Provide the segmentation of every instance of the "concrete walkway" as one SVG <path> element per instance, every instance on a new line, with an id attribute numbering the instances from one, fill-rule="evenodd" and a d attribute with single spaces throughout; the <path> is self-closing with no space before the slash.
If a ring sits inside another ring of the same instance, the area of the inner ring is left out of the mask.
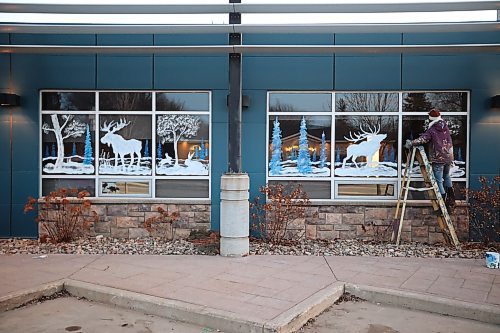
<path id="1" fill-rule="evenodd" d="M 27 255 L 2 255 L 0 259 L 0 301 L 29 289 L 34 289 L 48 283 L 64 280 L 69 280 L 96 286 L 107 287 L 175 301 L 205 313 L 216 313 L 220 315 L 263 324 L 285 319 L 303 307 L 310 308 L 314 302 L 320 302 L 318 295 L 322 295 L 333 287 L 347 283 L 353 288 L 358 286 L 366 289 L 387 290 L 404 295 L 417 295 L 439 299 L 443 301 L 458 301 L 471 306 L 484 307 L 500 312 L 500 270 L 486 268 L 483 260 L 363 257 L 273 256 L 251 256 L 243 258 L 229 258 L 206 256 L 69 255 L 50 255 L 42 259 Z"/>

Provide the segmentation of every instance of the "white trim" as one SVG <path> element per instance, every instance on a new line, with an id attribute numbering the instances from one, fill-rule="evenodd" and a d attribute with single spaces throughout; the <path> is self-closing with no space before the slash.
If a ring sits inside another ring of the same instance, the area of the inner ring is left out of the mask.
<path id="1" fill-rule="evenodd" d="M 398 189 L 398 183 L 396 178 L 392 181 L 385 181 L 377 179 L 376 181 L 372 181 L 368 182 L 360 180 L 351 181 L 341 180 L 337 180 L 335 183 L 335 197 L 339 199 L 349 199 L 353 201 L 364 200 L 368 200 L 370 201 L 374 199 L 396 199 L 399 194 Z M 393 195 L 387 196 L 357 196 L 339 195 L 338 190 L 338 186 L 343 184 L 350 185 L 361 185 L 365 184 L 370 185 L 378 185 L 376 184 L 385 185 L 393 185 Z"/>

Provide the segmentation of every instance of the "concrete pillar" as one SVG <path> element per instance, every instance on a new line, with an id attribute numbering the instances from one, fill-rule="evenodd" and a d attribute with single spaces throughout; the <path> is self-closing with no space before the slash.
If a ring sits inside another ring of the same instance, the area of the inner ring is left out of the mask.
<path id="1" fill-rule="evenodd" d="M 224 174 L 221 178 L 220 233 L 221 237 L 220 242 L 220 254 L 223 256 L 243 256 L 248 255 L 249 251 L 249 178 L 247 174 Z"/>

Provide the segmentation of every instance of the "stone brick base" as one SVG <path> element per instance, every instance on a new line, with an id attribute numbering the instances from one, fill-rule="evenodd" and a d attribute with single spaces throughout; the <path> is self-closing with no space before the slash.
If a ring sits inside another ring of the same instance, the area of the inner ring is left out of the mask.
<path id="1" fill-rule="evenodd" d="M 304 221 L 306 230 L 306 237 L 312 239 L 345 239 L 390 240 L 396 204 L 381 203 L 371 204 L 338 203 L 326 205 L 318 205 L 314 204 L 308 208 Z M 432 243 L 444 242 L 436 217 L 430 204 L 426 205 L 418 204 L 407 206 L 401 237 L 402 241 L 412 241 Z M 457 206 L 451 216 L 459 240 L 468 240 L 469 217 L 466 206 Z"/>
<path id="2" fill-rule="evenodd" d="M 99 221 L 92 226 L 89 232 L 89 236 L 101 235 L 116 238 L 136 238 L 154 236 L 161 236 L 162 231 L 157 232 L 153 231 L 151 235 L 145 228 L 144 223 L 148 218 L 159 216 L 158 207 L 162 208 L 170 213 L 177 212 L 178 216 L 176 221 L 175 238 L 187 238 L 192 230 L 209 230 L 211 217 L 211 205 L 207 203 L 199 204 L 177 203 L 173 204 L 147 203 L 127 203 L 126 199 L 121 201 L 125 203 L 109 202 L 93 202 L 91 209 L 97 213 L 99 217 Z M 39 228 L 39 234 L 42 235 L 44 231 Z"/>

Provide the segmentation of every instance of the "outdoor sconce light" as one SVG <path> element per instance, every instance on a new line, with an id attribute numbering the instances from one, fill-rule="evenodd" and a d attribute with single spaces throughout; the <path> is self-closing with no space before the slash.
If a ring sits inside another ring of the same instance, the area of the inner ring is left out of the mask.
<path id="1" fill-rule="evenodd" d="M 500 109 L 500 95 L 496 95 L 491 98 L 491 108 L 496 109 Z"/>
<path id="2" fill-rule="evenodd" d="M 20 96 L 17 95 L 12 93 L 0 93 L 0 106 L 8 106 L 6 107 L 13 106 L 19 106 L 20 104 Z"/>

